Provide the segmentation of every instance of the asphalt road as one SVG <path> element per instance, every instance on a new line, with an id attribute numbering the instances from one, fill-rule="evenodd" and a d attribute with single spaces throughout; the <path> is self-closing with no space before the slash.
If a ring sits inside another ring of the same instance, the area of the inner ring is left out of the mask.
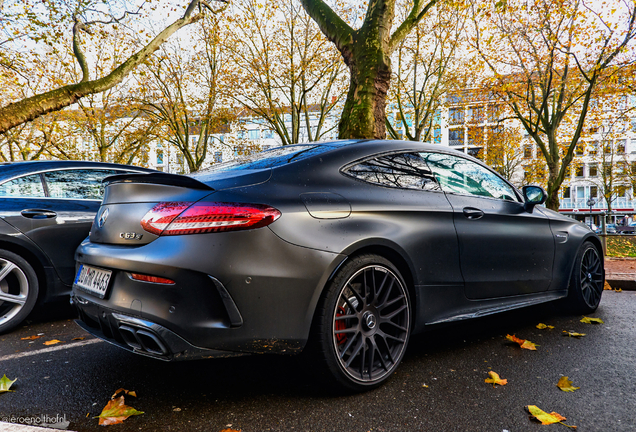
<path id="1" fill-rule="evenodd" d="M 132 355 L 108 344 L 91 339 L 73 340 L 87 335 L 69 319 L 30 324 L 0 338 L 0 373 L 19 380 L 12 387 L 16 392 L 0 394 L 0 419 L 21 416 L 64 416 L 74 431 L 104 430 L 93 417 L 99 414 L 114 391 L 121 387 L 137 391 L 138 398 L 126 397 L 127 404 L 146 413 L 109 428 L 119 431 L 220 431 L 228 427 L 245 432 L 270 431 L 521 431 L 568 430 L 562 425 L 543 426 L 530 420 L 523 406 L 535 405 L 547 412 L 554 411 L 566 417 L 566 424 L 579 426 L 577 431 L 636 431 L 636 294 L 632 292 L 605 292 L 600 308 L 593 316 L 604 319 L 605 325 L 582 324 L 579 316 L 564 316 L 551 304 L 440 328 L 412 339 L 408 353 L 398 371 L 384 387 L 363 394 L 342 396 L 328 394 L 310 379 L 306 364 L 293 357 L 258 356 L 179 363 L 167 363 Z M 539 343 L 537 351 L 523 350 L 505 340 L 507 333 Z M 555 385 L 562 375 L 567 375 L 580 390 L 572 393 L 561 392 Z M 484 382 L 490 369 L 509 381 L 506 386 L 494 388 Z M 588 334 L 579 339 L 562 336 L 563 329 Z M 539 330 L 534 326 L 541 322 L 555 326 L 553 330 Z M 54 338 L 65 342 L 47 347 L 43 343 Z M 31 341 L 20 338 L 39 334 L 44 337 Z"/>

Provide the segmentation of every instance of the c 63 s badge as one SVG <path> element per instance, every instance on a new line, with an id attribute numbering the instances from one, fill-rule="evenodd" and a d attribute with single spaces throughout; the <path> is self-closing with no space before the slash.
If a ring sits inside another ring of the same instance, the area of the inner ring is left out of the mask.
<path id="1" fill-rule="evenodd" d="M 143 236 L 143 234 L 138 234 L 134 232 L 123 232 L 121 233 L 120 234 L 120 238 L 127 240 L 141 240 Z"/>

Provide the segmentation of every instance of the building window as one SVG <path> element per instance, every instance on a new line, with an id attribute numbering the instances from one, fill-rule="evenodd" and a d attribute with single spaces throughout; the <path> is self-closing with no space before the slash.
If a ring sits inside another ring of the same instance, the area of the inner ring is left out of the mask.
<path id="1" fill-rule="evenodd" d="M 584 175 L 584 166 L 581 164 L 577 164 L 575 168 L 575 176 L 578 177 L 583 177 Z"/>
<path id="2" fill-rule="evenodd" d="M 483 159 L 483 148 L 479 147 L 480 148 L 468 148 L 467 150 L 467 154 L 478 159 L 484 160 Z"/>
<path id="3" fill-rule="evenodd" d="M 588 154 L 591 155 L 597 155 L 598 148 L 598 144 L 599 145 L 597 141 L 594 141 L 589 144 L 588 150 Z"/>
<path id="4" fill-rule="evenodd" d="M 449 121 L 451 125 L 460 125 L 464 124 L 464 111 L 463 107 L 459 107 L 461 108 L 450 108 L 449 113 Z"/>
<path id="5" fill-rule="evenodd" d="M 484 127 L 468 127 L 468 145 L 475 146 L 484 146 Z"/>
<path id="6" fill-rule="evenodd" d="M 596 164 L 590 164 L 588 167 L 588 176 L 591 177 L 597 177 L 598 175 L 598 165 Z"/>
<path id="7" fill-rule="evenodd" d="M 157 150 L 156 155 L 156 164 L 159 165 L 163 165 L 164 161 L 163 162 L 164 155 L 163 150 Z"/>
<path id="8" fill-rule="evenodd" d="M 260 138 L 260 130 L 256 129 L 253 129 L 248 131 L 248 139 L 251 140 L 256 140 Z"/>
<path id="9" fill-rule="evenodd" d="M 603 168 L 603 174 L 605 178 L 609 178 L 612 174 L 612 165 L 609 163 L 604 163 Z"/>
<path id="10" fill-rule="evenodd" d="M 570 199 L 571 197 L 571 191 L 570 187 L 565 187 L 563 190 L 563 198 L 566 199 Z"/>
<path id="11" fill-rule="evenodd" d="M 578 156 L 582 156 L 584 153 L 584 149 L 582 144 L 578 144 L 575 149 L 575 154 Z"/>
<path id="12" fill-rule="evenodd" d="M 496 105 L 491 105 L 489 106 L 488 107 L 488 122 L 490 123 L 494 123 L 499 121 L 500 117 L 500 106 Z"/>
<path id="13" fill-rule="evenodd" d="M 483 122 L 484 120 L 484 110 L 483 106 L 471 106 L 473 107 L 468 107 L 467 114 L 467 122 L 472 123 L 476 123 L 478 124 Z"/>
<path id="14" fill-rule="evenodd" d="M 625 154 L 626 150 L 626 140 L 621 140 L 617 141 L 616 149 L 616 153 L 619 154 Z"/>
<path id="15" fill-rule="evenodd" d="M 267 129 L 263 131 L 263 133 L 262 137 L 265 139 L 273 139 L 274 137 L 274 133 L 271 129 Z"/>
<path id="16" fill-rule="evenodd" d="M 523 148 L 523 157 L 526 159 L 531 159 L 533 156 L 533 145 L 531 144 L 525 144 Z"/>
<path id="17" fill-rule="evenodd" d="M 455 129 L 450 129 L 449 132 L 449 145 L 452 146 L 463 146 L 464 142 L 464 129 L 462 128 L 457 128 Z"/>
<path id="18" fill-rule="evenodd" d="M 590 197 L 592 198 L 596 198 L 598 195 L 598 187 L 596 186 L 591 186 L 590 189 Z"/>
<path id="19" fill-rule="evenodd" d="M 191 144 L 192 146 L 196 146 L 198 142 L 198 137 L 194 136 L 192 137 L 191 138 Z"/>
<path id="20" fill-rule="evenodd" d="M 441 143 L 442 134 L 441 131 L 441 127 L 439 126 L 435 126 L 433 130 L 433 142 L 436 143 Z"/>
<path id="21" fill-rule="evenodd" d="M 215 151 L 214 156 L 214 162 L 217 163 L 222 163 L 223 161 L 222 152 L 220 151 Z"/>

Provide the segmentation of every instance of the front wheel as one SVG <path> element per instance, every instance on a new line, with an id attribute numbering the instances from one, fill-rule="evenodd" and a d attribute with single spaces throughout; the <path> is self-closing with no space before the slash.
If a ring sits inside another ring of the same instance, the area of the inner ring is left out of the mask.
<path id="1" fill-rule="evenodd" d="M 34 308 L 38 297 L 38 283 L 36 274 L 30 264 L 20 256 L 8 251 L 0 250 L 0 333 L 3 333 L 13 328 L 22 322 Z"/>
<path id="2" fill-rule="evenodd" d="M 596 247 L 591 242 L 585 241 L 578 251 L 571 277 L 568 290 L 568 295 L 566 300 L 568 308 L 575 313 L 587 314 L 593 312 L 598 308 L 604 288 L 605 275 L 604 274 L 604 264 L 601 255 Z"/>
<path id="3" fill-rule="evenodd" d="M 399 272 L 388 260 L 376 255 L 363 255 L 349 261 L 338 273 L 324 295 L 315 320 L 315 335 L 322 366 L 341 389 L 352 391 L 363 391 L 379 386 L 390 377 L 397 368 L 405 352 L 410 334 L 411 320 L 411 309 L 408 291 Z"/>

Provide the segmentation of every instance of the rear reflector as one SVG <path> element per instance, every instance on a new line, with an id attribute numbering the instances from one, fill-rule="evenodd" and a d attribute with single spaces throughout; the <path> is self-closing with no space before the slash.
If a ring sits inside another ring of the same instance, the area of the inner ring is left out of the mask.
<path id="1" fill-rule="evenodd" d="M 222 202 L 164 202 L 156 205 L 142 219 L 141 224 L 145 231 L 158 235 L 178 235 L 242 230 L 260 228 L 270 224 L 280 217 L 281 213 L 277 210 L 266 205 Z"/>
<path id="2" fill-rule="evenodd" d="M 131 278 L 135 280 L 143 281 L 148 282 L 166 284 L 175 284 L 175 281 L 174 281 L 170 279 L 147 275 L 134 273 L 130 273 Z"/>

